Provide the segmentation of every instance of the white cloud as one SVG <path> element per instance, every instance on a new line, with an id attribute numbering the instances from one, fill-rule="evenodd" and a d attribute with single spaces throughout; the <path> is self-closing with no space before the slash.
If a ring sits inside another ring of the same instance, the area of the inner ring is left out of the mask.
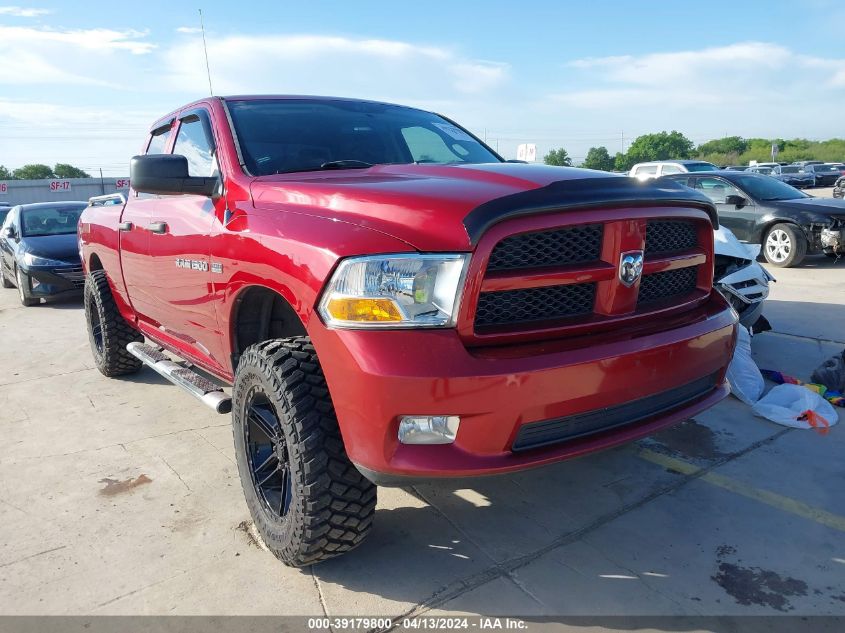
<path id="1" fill-rule="evenodd" d="M 68 30 L 56 30 L 48 28 L 14 27 L 0 25 L 0 42 L 5 47 L 24 45 L 37 51 L 42 45 L 52 45 L 98 52 L 125 51 L 138 55 L 149 53 L 155 48 L 155 44 L 145 40 L 148 32 L 133 30 L 118 30 L 101 28 Z"/>
<path id="2" fill-rule="evenodd" d="M 430 99 L 434 95 L 476 95 L 494 90 L 509 79 L 509 65 L 502 63 L 473 60 L 447 48 L 415 44 L 394 40 L 315 35 L 271 35 L 259 36 L 234 35 L 209 39 L 208 52 L 215 91 L 222 94 L 249 92 L 333 94 L 375 98 Z M 170 86 L 202 92 L 206 89 L 205 66 L 201 39 L 194 38 L 176 44 L 164 52 L 165 66 L 169 70 Z"/>
<path id="3" fill-rule="evenodd" d="M 202 29 L 198 27 L 194 27 L 182 26 L 175 29 L 177 33 L 188 34 L 197 34 L 202 32 Z"/>
<path id="4" fill-rule="evenodd" d="M 0 68 L 0 84 L 58 84 L 117 87 L 124 80 L 125 62 L 119 55 L 142 56 L 153 51 L 156 45 L 147 40 L 147 33 L 134 30 L 118 30 L 101 28 L 73 30 L 57 30 L 49 28 L 9 26 L 0 25 L 0 59 L 4 60 Z"/>
<path id="5" fill-rule="evenodd" d="M 549 91 L 548 101 L 595 118 L 604 116 L 616 128 L 649 131 L 676 128 L 691 134 L 719 136 L 727 132 L 744 135 L 811 136 L 829 136 L 837 132 L 828 122 L 840 118 L 839 110 L 845 93 L 845 59 L 823 58 L 804 54 L 782 45 L 762 42 L 743 42 L 725 46 L 673 52 L 577 59 L 566 64 L 567 83 Z"/>
<path id="6" fill-rule="evenodd" d="M 7 15 L 15 17 L 24 17 L 28 18 L 37 17 L 51 13 L 50 9 L 36 8 L 28 8 L 16 6 L 0 6 L 0 15 Z"/>

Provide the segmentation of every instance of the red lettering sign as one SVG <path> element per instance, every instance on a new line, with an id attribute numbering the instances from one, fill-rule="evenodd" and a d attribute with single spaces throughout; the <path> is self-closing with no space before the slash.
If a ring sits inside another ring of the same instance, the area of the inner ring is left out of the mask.
<path id="1" fill-rule="evenodd" d="M 130 180 L 128 179 L 117 179 L 115 185 L 116 189 L 128 189 L 130 185 Z"/>
<path id="2" fill-rule="evenodd" d="M 4 182 L 0 182 L 0 194 L 6 194 L 8 190 L 8 184 Z"/>
<path id="3" fill-rule="evenodd" d="M 50 182 L 49 188 L 51 192 L 70 191 L 71 189 L 71 182 L 68 180 L 54 180 Z"/>

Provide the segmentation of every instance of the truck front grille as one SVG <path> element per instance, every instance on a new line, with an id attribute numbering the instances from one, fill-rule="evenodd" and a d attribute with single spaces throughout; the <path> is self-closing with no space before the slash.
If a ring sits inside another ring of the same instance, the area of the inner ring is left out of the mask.
<path id="1" fill-rule="evenodd" d="M 477 300 L 474 327 L 476 335 L 491 335 L 529 330 L 564 328 L 585 323 L 599 323 L 603 320 L 647 312 L 686 302 L 710 291 L 702 286 L 705 276 L 700 268 L 712 256 L 703 250 L 700 240 L 705 220 L 672 217 L 665 219 L 626 219 L 599 223 L 593 222 L 507 236 L 492 245 Z M 637 243 L 644 255 L 644 272 L 632 288 L 622 287 L 618 270 L 621 253 L 636 249 Z"/>
<path id="2" fill-rule="evenodd" d="M 695 290 L 697 279 L 697 267 L 693 266 L 643 276 L 640 285 L 638 296 L 638 306 L 684 296 Z"/>
<path id="3" fill-rule="evenodd" d="M 541 320 L 570 318 L 591 313 L 593 309 L 596 283 L 575 284 L 499 292 L 483 293 L 479 300 L 476 317 L 476 326 L 481 327 L 508 324 L 526 323 Z"/>
<path id="4" fill-rule="evenodd" d="M 599 259 L 602 245 L 603 226 L 599 224 L 592 224 L 547 231 L 529 233 L 507 237 L 498 243 L 492 252 L 487 267 L 487 271 L 522 269 L 559 266 L 594 261 Z"/>
<path id="5" fill-rule="evenodd" d="M 645 252 L 646 256 L 679 252 L 689 250 L 698 246 L 697 233 L 695 223 L 688 221 L 656 220 L 647 222 Z"/>

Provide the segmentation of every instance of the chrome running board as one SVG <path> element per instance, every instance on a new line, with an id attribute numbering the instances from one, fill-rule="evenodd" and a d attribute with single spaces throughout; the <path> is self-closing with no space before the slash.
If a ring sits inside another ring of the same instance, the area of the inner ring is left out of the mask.
<path id="1" fill-rule="evenodd" d="M 174 384 L 182 388 L 219 414 L 231 413 L 231 398 L 221 387 L 210 380 L 190 369 L 173 361 L 161 351 L 153 346 L 138 342 L 132 342 L 127 345 L 126 349 L 143 363 Z"/>

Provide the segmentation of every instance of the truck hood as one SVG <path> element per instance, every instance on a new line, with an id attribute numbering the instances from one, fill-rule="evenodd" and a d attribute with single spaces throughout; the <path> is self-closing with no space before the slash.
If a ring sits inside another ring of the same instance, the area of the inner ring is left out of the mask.
<path id="1" fill-rule="evenodd" d="M 500 219 L 522 212 L 540 212 L 571 207 L 595 206 L 595 202 L 617 205 L 632 200 L 692 201 L 693 206 L 713 208 L 707 199 L 674 182 L 640 183 L 633 179 L 592 170 L 512 163 L 464 165 L 383 165 L 361 170 L 325 171 L 258 177 L 251 182 L 251 193 L 255 207 L 312 214 L 369 228 L 395 237 L 422 251 L 470 251 L 481 232 Z"/>

